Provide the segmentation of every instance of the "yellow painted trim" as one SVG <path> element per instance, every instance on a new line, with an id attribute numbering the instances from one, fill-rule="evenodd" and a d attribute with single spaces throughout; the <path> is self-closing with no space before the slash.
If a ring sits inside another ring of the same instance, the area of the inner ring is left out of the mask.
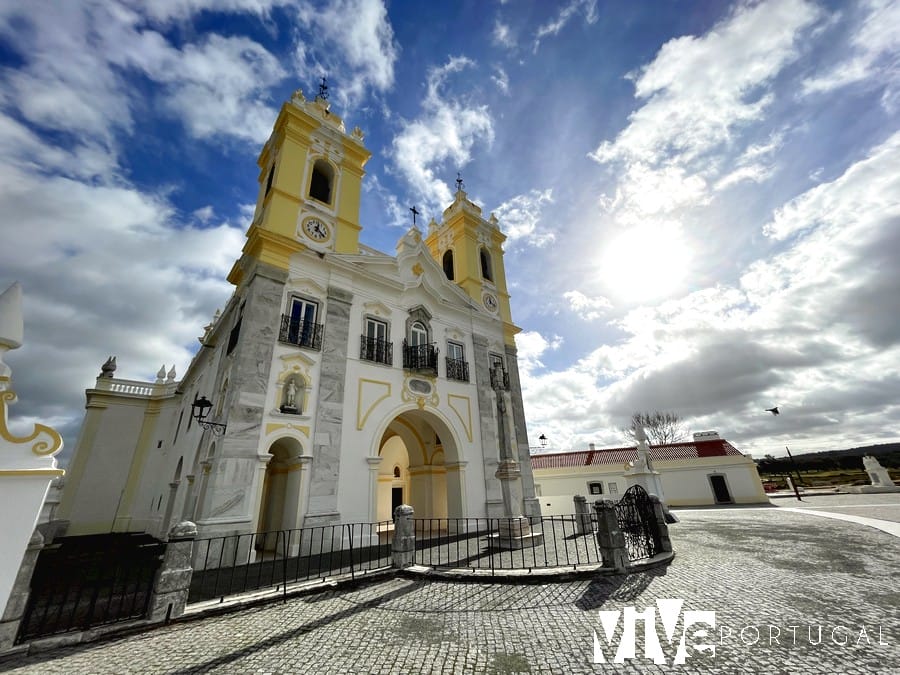
<path id="1" fill-rule="evenodd" d="M 65 475 L 65 469 L 53 469 L 47 468 L 45 469 L 10 470 L 0 470 L 0 476 L 27 476 L 31 475 L 40 476 L 40 475 L 57 477 Z"/>
<path id="2" fill-rule="evenodd" d="M 374 408 L 384 400 L 390 397 L 392 393 L 392 387 L 391 383 L 383 381 L 378 381 L 365 378 L 361 378 L 358 382 L 357 409 L 357 429 L 362 430 Z M 362 403 L 363 387 L 364 383 L 376 385 L 382 385 L 386 388 L 386 392 L 372 403 L 363 415 L 362 410 Z"/>
<path id="3" fill-rule="evenodd" d="M 270 423 L 266 425 L 265 432 L 267 436 L 280 429 L 290 429 L 298 431 L 309 438 L 310 434 L 310 428 L 307 426 L 297 426 L 286 423 Z"/>
<path id="4" fill-rule="evenodd" d="M 139 434 L 131 464 L 129 468 L 127 480 L 122 496 L 120 505 L 116 513 L 115 522 L 131 519 L 130 512 L 139 487 L 140 480 L 149 450 L 152 443 L 151 439 L 157 423 L 159 415 L 158 408 L 151 410 L 149 404 Z"/>
<path id="5" fill-rule="evenodd" d="M 42 456 L 50 455 L 62 448 L 63 441 L 58 432 L 43 424 L 34 424 L 34 433 L 25 437 L 14 437 L 7 428 L 7 404 L 16 402 L 17 396 L 12 389 L 0 392 L 0 437 L 12 444 L 21 445 L 30 443 L 36 439 L 42 434 L 49 436 L 50 442 L 42 440 L 35 442 L 30 449 L 35 455 Z"/>
<path id="6" fill-rule="evenodd" d="M 470 397 L 450 393 L 447 397 L 448 406 L 454 411 L 462 424 L 467 436 L 467 441 L 472 442 L 472 428 L 471 401 Z M 465 402 L 465 408 L 464 412 L 454 406 L 453 399 L 458 399 L 462 402 Z"/>

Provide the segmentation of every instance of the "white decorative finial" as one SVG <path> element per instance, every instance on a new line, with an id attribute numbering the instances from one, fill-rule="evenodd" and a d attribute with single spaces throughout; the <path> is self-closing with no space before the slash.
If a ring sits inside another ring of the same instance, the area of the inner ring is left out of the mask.
<path id="1" fill-rule="evenodd" d="M 166 369 L 164 363 L 157 373 L 156 380 L 155 384 L 162 384 L 166 375 Z"/>
<path id="2" fill-rule="evenodd" d="M 169 371 L 168 370 L 166 381 L 167 379 L 167 383 L 171 383 L 175 381 L 176 375 L 175 365 L 173 363 L 173 365 Z"/>
<path id="3" fill-rule="evenodd" d="M 22 315 L 22 290 L 19 282 L 15 282 L 0 295 L 0 380 L 7 380 L 11 374 L 11 370 L 7 364 L 3 363 L 3 356 L 6 351 L 16 349 L 22 345 L 24 334 L 24 327 Z M 0 389 L 4 389 L 4 385 L 0 385 Z"/>

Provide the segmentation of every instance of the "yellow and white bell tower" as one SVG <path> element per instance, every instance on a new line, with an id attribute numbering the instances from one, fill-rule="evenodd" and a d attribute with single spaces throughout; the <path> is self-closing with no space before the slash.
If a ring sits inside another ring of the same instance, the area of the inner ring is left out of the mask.
<path id="1" fill-rule="evenodd" d="M 442 224 L 432 221 L 425 242 L 432 256 L 442 267 L 446 276 L 457 284 L 477 303 L 504 322 L 504 338 L 507 345 L 514 346 L 514 336 L 521 330 L 512 323 L 508 292 L 505 274 L 503 244 L 507 237 L 500 231 L 496 217 L 492 213 L 489 219 L 483 219 L 481 208 L 469 200 L 459 180 L 454 202 L 442 213 Z"/>
<path id="2" fill-rule="evenodd" d="M 342 253 L 357 253 L 359 249 L 359 216 L 362 179 L 365 173 L 364 166 L 372 154 L 363 146 L 363 134 L 358 127 L 346 134 L 342 119 L 330 110 L 323 85 L 320 95 L 309 102 L 299 89 L 282 107 L 271 134 L 258 159 L 260 169 L 257 205 L 242 256 L 229 274 L 229 281 L 239 285 L 248 258 L 287 270 L 290 255 L 305 248 Z"/>

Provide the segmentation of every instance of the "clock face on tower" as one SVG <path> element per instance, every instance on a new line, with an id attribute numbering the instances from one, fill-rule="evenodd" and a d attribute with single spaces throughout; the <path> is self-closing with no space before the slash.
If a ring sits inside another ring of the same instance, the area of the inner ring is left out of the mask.
<path id="1" fill-rule="evenodd" d="M 329 239 L 330 233 L 328 225 L 315 218 L 311 218 L 303 223 L 303 229 L 307 237 L 317 242 L 323 242 Z"/>
<path id="2" fill-rule="evenodd" d="M 496 298 L 493 294 L 489 293 L 484 293 L 483 298 L 483 303 L 486 308 L 491 312 L 496 312 L 498 307 L 498 303 Z"/>

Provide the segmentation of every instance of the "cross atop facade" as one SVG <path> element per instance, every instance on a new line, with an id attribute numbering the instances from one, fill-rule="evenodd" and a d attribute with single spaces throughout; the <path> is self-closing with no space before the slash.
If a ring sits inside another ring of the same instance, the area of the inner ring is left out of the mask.
<path id="1" fill-rule="evenodd" d="M 325 77 L 323 76 L 320 83 L 318 97 L 324 100 L 328 100 L 328 90 L 327 81 Z"/>
<path id="2" fill-rule="evenodd" d="M 464 184 L 463 180 L 462 180 L 460 172 L 458 172 L 457 175 L 456 183 L 457 189 L 458 192 L 463 190 Z"/>
<path id="3" fill-rule="evenodd" d="M 409 209 L 413 215 L 413 225 L 415 228 L 416 224 L 416 216 L 420 214 L 415 205 Z"/>

